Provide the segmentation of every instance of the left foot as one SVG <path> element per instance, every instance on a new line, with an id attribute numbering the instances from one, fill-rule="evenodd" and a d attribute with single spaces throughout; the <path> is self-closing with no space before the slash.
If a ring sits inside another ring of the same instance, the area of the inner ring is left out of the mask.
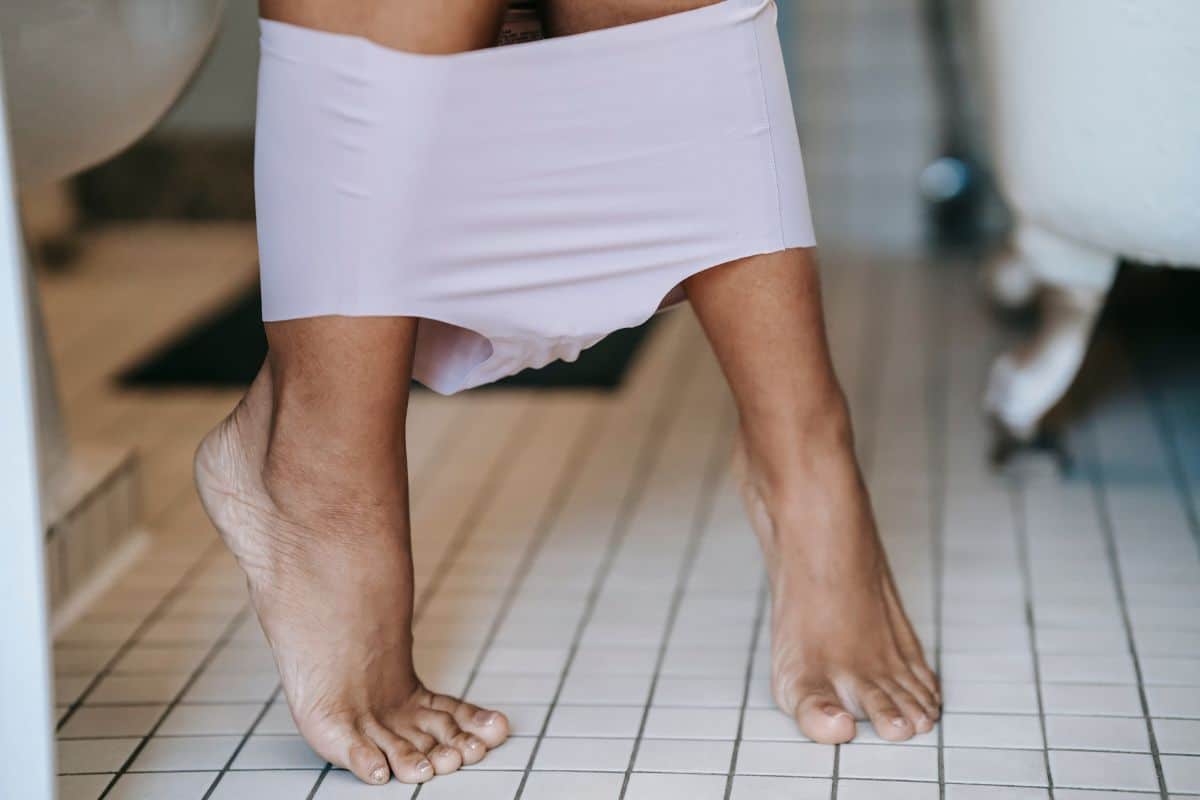
<path id="1" fill-rule="evenodd" d="M 389 483 L 394 498 L 349 474 L 346 467 L 323 455 L 337 450 L 307 433 L 298 446 L 285 441 L 276 451 L 307 446 L 302 470 L 285 461 L 272 473 L 267 471 L 273 405 L 269 378 L 260 377 L 235 412 L 206 437 L 196 455 L 196 482 L 204 507 L 246 575 L 252 601 L 275 658 L 286 699 L 300 733 L 318 754 L 370 784 L 386 784 L 392 775 L 404 783 L 420 783 L 478 762 L 508 737 L 508 723 L 503 714 L 427 690 L 415 673 L 411 652 L 412 565 L 402 486 Z"/>
<path id="2" fill-rule="evenodd" d="M 869 719 L 881 739 L 901 741 L 931 730 L 940 713 L 940 693 L 936 676 L 928 666 L 920 644 L 905 613 L 889 569 L 849 437 L 822 433 L 811 437 L 825 442 L 807 442 L 804 457 L 790 466 L 785 480 L 772 480 L 744 436 L 739 436 L 734 461 L 747 511 L 762 546 L 769 575 L 772 600 L 772 689 L 779 708 L 796 720 L 802 732 L 813 741 L 834 744 L 850 741 L 856 734 L 856 718 Z"/>

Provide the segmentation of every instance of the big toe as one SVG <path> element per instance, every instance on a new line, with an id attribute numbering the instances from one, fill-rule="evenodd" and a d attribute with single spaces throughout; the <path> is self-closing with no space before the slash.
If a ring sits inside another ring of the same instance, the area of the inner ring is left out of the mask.
<path id="1" fill-rule="evenodd" d="M 384 784 L 390 780 L 391 772 L 387 758 L 382 750 L 354 724 L 338 722 L 312 731 L 304 731 L 305 737 L 318 753 L 332 764 L 346 768 L 365 783 L 377 785 Z"/>
<path id="2" fill-rule="evenodd" d="M 803 696 L 797 707 L 795 717 L 803 734 L 817 743 L 838 744 L 848 742 L 854 738 L 856 731 L 856 723 L 853 715 L 848 712 L 834 693 L 828 689 L 819 689 Z"/>

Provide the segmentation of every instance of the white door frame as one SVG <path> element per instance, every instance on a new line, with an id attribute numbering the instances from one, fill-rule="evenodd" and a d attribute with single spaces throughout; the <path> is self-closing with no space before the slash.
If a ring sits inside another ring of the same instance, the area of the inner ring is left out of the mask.
<path id="1" fill-rule="evenodd" d="M 24 245 L 19 224 L 4 89 L 3 67 L 0 62 L 0 535 L 5 543 L 0 554 L 0 754 L 0 797 L 51 800 L 55 797 L 54 731 L 44 559 L 44 532 L 40 505 L 35 384 L 23 258 Z"/>

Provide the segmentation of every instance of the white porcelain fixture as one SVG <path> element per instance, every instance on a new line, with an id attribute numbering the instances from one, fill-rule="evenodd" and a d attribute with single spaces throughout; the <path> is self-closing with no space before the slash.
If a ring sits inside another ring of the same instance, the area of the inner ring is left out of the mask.
<path id="1" fill-rule="evenodd" d="M 97 163 L 135 141 L 170 107 L 190 78 L 210 45 L 219 22 L 222 0 L 6 0 L 0 6 L 0 44 L 5 64 L 11 133 L 18 181 L 24 185 L 53 180 Z"/>
<path id="2" fill-rule="evenodd" d="M 0 746 L 6 754 L 6 766 L 0 769 L 0 796 L 48 800 L 54 796 L 52 731 L 43 550 L 47 487 L 68 461 L 34 290 L 18 222 L 15 189 L 58 179 L 107 158 L 145 133 L 179 95 L 207 51 L 218 27 L 223 0 L 5 0 L 0 3 L 0 387 L 0 437 L 5 455 L 0 460 L 0 529 L 7 535 L 6 558 L 0 560 L 0 582 L 5 588 L 0 608 L 0 625 L 8 634 L 0 655 Z"/>
<path id="3" fill-rule="evenodd" d="M 1044 297 L 1041 327 L 1030 342 L 998 359 L 993 368 L 986 398 L 987 408 L 1008 431 L 1021 439 L 1033 436 L 1043 415 L 1063 396 L 1075 376 L 1122 256 L 1153 264 L 1200 267 L 1200 4 L 1192 0 L 1140 0 L 1134 3 L 1085 0 L 980 0 L 978 20 L 984 73 L 988 88 L 988 121 L 999 184 L 1016 217 L 1011 250 L 991 265 L 992 288 L 999 300 L 1031 300 L 1040 287 Z"/>

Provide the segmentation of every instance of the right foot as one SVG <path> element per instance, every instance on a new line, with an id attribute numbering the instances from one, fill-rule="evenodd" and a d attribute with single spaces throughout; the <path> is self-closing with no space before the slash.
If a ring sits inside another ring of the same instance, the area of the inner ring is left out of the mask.
<path id="1" fill-rule="evenodd" d="M 849 438 L 814 436 L 800 444 L 810 456 L 790 476 L 786 492 L 772 491 L 744 437 L 738 435 L 734 464 L 751 522 L 763 549 L 771 591 L 772 689 L 780 709 L 795 719 L 804 734 L 817 742 L 836 744 L 850 741 L 856 734 L 855 718 L 869 718 L 881 739 L 897 742 L 931 730 L 940 715 L 940 693 L 936 676 L 929 668 L 892 579 Z"/>
<path id="2" fill-rule="evenodd" d="M 337 470 L 322 471 L 314 458 L 295 470 L 272 469 L 264 479 L 271 418 L 270 376 L 264 371 L 238 408 L 202 441 L 194 461 L 197 486 L 206 511 L 246 575 L 254 607 L 272 649 L 292 715 L 302 736 L 318 754 L 370 784 L 385 784 L 393 774 L 401 782 L 418 783 L 479 761 L 508 737 L 509 725 L 503 714 L 427 690 L 416 676 L 412 661 L 412 567 L 403 494 L 383 499 L 339 485 Z"/>

